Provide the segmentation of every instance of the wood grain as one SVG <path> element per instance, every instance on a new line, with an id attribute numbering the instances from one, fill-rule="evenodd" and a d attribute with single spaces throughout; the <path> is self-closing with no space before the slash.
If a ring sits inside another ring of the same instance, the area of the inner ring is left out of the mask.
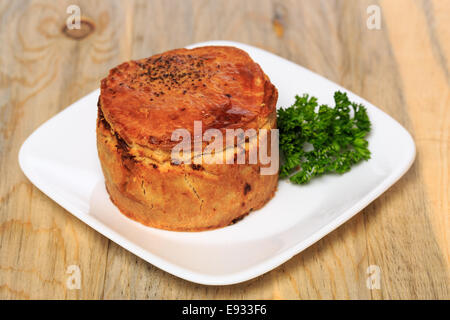
<path id="1" fill-rule="evenodd" d="M 450 34 L 450 1 L 400 0 L 395 1 L 353 0 L 325 1 L 290 0 L 208 1 L 204 0 L 178 1 L 109 1 L 0 0 L 0 299 L 170 299 L 242 299 L 449 299 L 449 267 L 450 263 L 449 222 Z M 166 50 L 212 39 L 234 40 L 260 47 L 298 63 L 338 83 L 382 108 L 410 131 L 417 145 L 417 158 L 412 168 L 403 178 L 362 212 L 331 234 L 271 272 L 241 284 L 222 287 L 197 285 L 177 278 L 156 268 L 113 243 L 75 218 L 43 194 L 28 181 L 19 169 L 16 156 L 23 141 L 43 122 L 97 87 L 110 68 L 126 60 L 145 57 Z M 83 16 L 94 24 L 93 32 L 80 40 L 69 37 L 63 30 L 67 18 L 66 7 L 71 4 L 79 4 Z M 383 20 L 380 31 L 366 28 L 367 7 L 372 4 L 380 5 Z M 81 290 L 69 290 L 66 285 L 68 265 L 79 265 L 82 277 Z M 366 285 L 367 269 L 371 264 L 381 267 L 381 289 L 369 290 Z"/>

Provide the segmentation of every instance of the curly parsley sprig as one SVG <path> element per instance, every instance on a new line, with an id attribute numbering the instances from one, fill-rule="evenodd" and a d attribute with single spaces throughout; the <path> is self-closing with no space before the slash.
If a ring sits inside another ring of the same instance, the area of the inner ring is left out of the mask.
<path id="1" fill-rule="evenodd" d="M 368 160 L 371 154 L 368 148 L 368 142 L 365 138 L 372 128 L 365 106 L 348 101 L 347 94 L 338 91 L 334 93 L 335 108 L 324 105 L 318 105 L 317 98 L 307 95 L 297 96 L 294 104 L 290 107 L 284 109 L 282 108 L 277 111 L 277 121 L 280 134 L 280 147 L 285 160 L 280 169 L 280 178 L 288 178 L 292 182 L 298 184 L 304 184 L 310 181 L 313 177 L 328 173 L 344 173 L 350 170 L 353 165 L 363 160 Z M 353 115 L 350 114 L 353 109 Z"/>

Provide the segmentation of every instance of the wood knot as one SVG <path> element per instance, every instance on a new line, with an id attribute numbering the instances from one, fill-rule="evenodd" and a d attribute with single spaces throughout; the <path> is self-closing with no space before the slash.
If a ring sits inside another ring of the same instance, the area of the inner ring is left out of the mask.
<path id="1" fill-rule="evenodd" d="M 85 38 L 95 31 L 95 26 L 94 22 L 90 19 L 85 17 L 81 17 L 80 20 L 80 24 L 79 28 L 69 28 L 66 23 L 61 31 L 68 37 L 75 40 L 81 40 Z"/>
<path id="2" fill-rule="evenodd" d="M 275 33 L 279 38 L 283 37 L 286 23 L 287 15 L 287 10 L 285 6 L 284 5 L 280 3 L 276 3 L 273 8 L 272 27 Z"/>

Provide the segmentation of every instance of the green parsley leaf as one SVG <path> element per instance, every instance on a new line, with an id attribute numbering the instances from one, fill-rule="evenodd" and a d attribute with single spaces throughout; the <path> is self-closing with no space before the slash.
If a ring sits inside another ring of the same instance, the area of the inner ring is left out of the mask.
<path id="1" fill-rule="evenodd" d="M 368 160 L 371 154 L 368 148 L 368 142 L 365 138 L 372 128 L 365 106 L 348 101 L 347 94 L 338 91 L 334 93 L 335 108 L 324 105 L 318 105 L 317 98 L 311 97 L 307 94 L 295 97 L 295 103 L 290 107 L 284 109 L 282 108 L 277 111 L 277 120 L 280 136 L 280 149 L 285 157 L 280 169 L 280 178 L 288 178 L 292 182 L 298 184 L 304 184 L 308 182 L 314 177 L 329 173 L 335 173 L 342 174 L 349 171 L 353 165 L 363 160 Z"/>

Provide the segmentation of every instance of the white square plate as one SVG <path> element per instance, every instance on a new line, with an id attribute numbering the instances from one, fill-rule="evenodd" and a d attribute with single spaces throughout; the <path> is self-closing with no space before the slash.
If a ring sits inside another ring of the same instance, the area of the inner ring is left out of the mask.
<path id="1" fill-rule="evenodd" d="M 281 180 L 275 197 L 263 208 L 254 212 L 236 224 L 221 229 L 201 232 L 173 232 L 147 227 L 126 218 L 111 202 L 105 189 L 99 161 L 97 156 L 95 130 L 99 90 L 92 92 L 46 122 L 25 141 L 19 153 L 19 163 L 26 176 L 43 192 L 68 211 L 105 236 L 150 263 L 172 274 L 193 282 L 212 285 L 225 285 L 241 282 L 258 276 L 278 266 L 317 241 L 355 215 L 398 180 L 410 168 L 415 156 L 415 145 L 409 133 L 392 118 L 368 102 L 326 79 L 291 62 L 261 49 L 238 43 L 223 41 L 212 41 L 188 46 L 193 47 L 207 45 L 231 45 L 245 50 L 260 65 L 279 91 L 278 106 L 291 106 L 296 94 L 308 93 L 319 98 L 319 102 L 333 104 L 333 95 L 336 90 L 347 91 L 350 100 L 364 104 L 367 108 L 373 127 L 368 141 L 373 158 L 356 166 L 349 172 L 343 175 L 327 175 L 314 180 L 309 185 L 299 186 Z"/>

